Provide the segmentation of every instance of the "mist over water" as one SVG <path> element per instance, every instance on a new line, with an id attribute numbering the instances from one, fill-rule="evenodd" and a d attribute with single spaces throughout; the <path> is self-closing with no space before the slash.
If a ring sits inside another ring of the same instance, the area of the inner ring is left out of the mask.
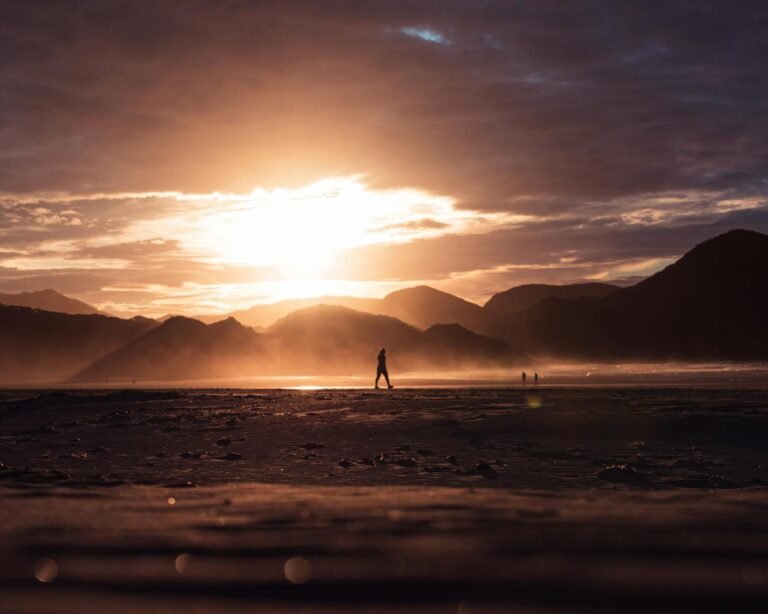
<path id="1" fill-rule="evenodd" d="M 768 363 L 628 363 L 612 364 L 585 362 L 581 363 L 538 363 L 531 368 L 448 371 L 390 371 L 392 382 L 397 388 L 497 388 L 512 387 L 529 390 L 552 387 L 757 387 L 768 387 Z M 247 377 L 217 378 L 172 381 L 117 378 L 108 382 L 24 385 L 25 388 L 51 387 L 73 389 L 176 388 L 293 389 L 297 390 L 338 389 L 373 389 L 375 368 L 367 375 L 320 374 L 272 375 Z M 538 373 L 540 378 L 538 386 L 532 382 L 534 373 Z M 523 387 L 521 376 L 525 370 L 528 382 Z"/>

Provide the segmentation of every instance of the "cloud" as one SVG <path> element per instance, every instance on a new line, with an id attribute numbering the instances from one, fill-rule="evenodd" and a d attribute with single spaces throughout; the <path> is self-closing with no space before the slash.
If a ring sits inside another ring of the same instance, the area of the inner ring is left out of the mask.
<path id="1" fill-rule="evenodd" d="M 193 232 L 196 223 L 228 216 L 232 225 L 245 222 L 237 204 L 279 190 L 299 190 L 328 178 L 364 176 L 368 190 L 381 194 L 407 189 L 447 200 L 450 216 L 440 208 L 379 221 L 363 242 L 340 244 L 354 256 L 344 280 L 390 283 L 451 280 L 458 292 L 463 278 L 469 293 L 539 275 L 551 280 L 603 274 L 611 264 L 675 257 L 700 240 L 737 224 L 765 231 L 768 154 L 768 118 L 763 109 L 768 87 L 764 28 L 768 14 L 762 2 L 746 0 L 726 9 L 716 0 L 585 1 L 387 2 L 259 2 L 189 0 L 183 12 L 167 3 L 115 0 L 93 3 L 4 0 L 0 22 L 0 240 L 10 263 L 47 281 L 45 262 L 98 277 L 100 265 L 160 295 L 185 283 L 209 284 L 222 255 Z M 217 273 L 233 284 L 261 283 L 272 262 L 249 267 L 242 259 Z M 525 269 L 505 267 L 559 263 L 585 267 Z M 112 290 L 89 298 L 117 300 Z"/>
<path id="2" fill-rule="evenodd" d="M 685 188 L 716 189 L 759 182 L 766 160 L 766 119 L 761 109 L 768 68 L 762 60 L 761 3 L 748 1 L 726 12 L 717 3 L 653 2 L 649 4 L 588 2 L 569 6 L 547 2 L 414 3 L 325 3 L 321 13 L 310 3 L 192 3 L 195 8 L 182 12 L 157 3 L 111 2 L 105 8 L 11 1 L 4 3 L 2 80 L 5 94 L 0 109 L 3 125 L 2 184 L 12 190 L 50 188 L 74 191 L 85 186 L 133 190 L 178 189 L 185 191 L 241 190 L 245 185 L 297 187 L 323 177 L 368 172 L 390 186 L 411 185 L 467 200 L 481 196 L 490 206 L 516 194 L 603 196 Z M 413 38 L 443 38 L 450 31 L 452 45 L 413 45 Z"/>
<path id="3" fill-rule="evenodd" d="M 444 45 L 449 44 L 449 40 L 440 32 L 427 28 L 419 28 L 410 26 L 401 28 L 402 33 L 408 36 L 417 38 L 427 42 Z"/>
<path id="4" fill-rule="evenodd" d="M 27 286 L 35 279 L 48 281 L 55 272 L 109 276 L 96 302 L 103 309 L 125 312 L 131 308 L 126 296 L 145 299 L 144 312 L 171 305 L 178 311 L 220 308 L 226 300 L 244 300 L 271 290 L 275 296 L 304 295 L 314 291 L 351 288 L 364 289 L 368 295 L 373 284 L 384 290 L 388 285 L 332 277 L 339 272 L 337 253 L 374 245 L 395 246 L 447 235 L 481 235 L 518 224 L 529 217 L 496 212 L 481 212 L 457 208 L 454 199 L 410 188 L 372 189 L 359 177 L 326 179 L 297 189 L 254 189 L 245 193 L 188 194 L 176 191 L 139 193 L 45 194 L 6 195 L 0 210 L 0 231 L 12 236 L 17 249 L 0 252 L 0 266 L 15 280 Z M 89 219 L 85 227 L 67 222 L 74 215 Z M 181 288 L 195 288 L 194 293 L 180 292 Z M 194 301 L 182 308 L 180 300 Z"/>
<path id="5" fill-rule="evenodd" d="M 0 255 L 0 284 L 7 289 L 80 288 L 78 296 L 112 312 L 163 315 L 167 312 L 226 311 L 253 303 L 315 293 L 381 295 L 390 290 L 417 284 L 430 284 L 480 302 L 493 293 L 521 283 L 570 283 L 589 280 L 624 281 L 651 274 L 702 240 L 735 227 L 749 227 L 768 232 L 768 209 L 761 198 L 736 198 L 728 192 L 653 193 L 632 198 L 577 202 L 569 213 L 555 207 L 541 207 L 545 214 L 470 211 L 458 207 L 453 199 L 410 189 L 374 190 L 357 178 L 328 180 L 296 190 L 253 190 L 242 194 L 126 193 L 63 196 L 49 200 L 32 196 L 14 206 L 8 199 L 0 208 L 0 232 L 14 240 Z M 89 221 L 82 227 L 37 224 L 34 216 L 76 212 Z M 535 211 L 535 197 L 514 199 L 511 206 L 521 211 Z M 325 245 L 327 231 L 341 233 Z M 325 248 L 336 253 L 328 263 Z"/>

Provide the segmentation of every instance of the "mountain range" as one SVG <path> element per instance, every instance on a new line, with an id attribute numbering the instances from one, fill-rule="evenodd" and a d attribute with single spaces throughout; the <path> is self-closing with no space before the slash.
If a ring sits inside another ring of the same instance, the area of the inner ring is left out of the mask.
<path id="1" fill-rule="evenodd" d="M 248 309 L 221 315 L 193 317 L 208 324 L 231 317 L 248 326 L 264 329 L 283 317 L 297 310 L 320 305 L 337 305 L 368 313 L 393 317 L 419 328 L 426 328 L 438 324 L 458 324 L 479 334 L 493 334 L 497 329 L 498 315 L 521 311 L 532 306 L 544 298 L 557 297 L 572 299 L 591 296 L 604 296 L 620 288 L 612 285 L 595 283 L 558 286 L 554 285 L 523 285 L 493 296 L 484 307 L 445 292 L 423 285 L 395 291 L 380 299 L 329 296 L 301 299 L 291 299 L 270 304 L 256 305 Z"/>
<path id="2" fill-rule="evenodd" d="M 767 360 L 768 354 L 768 236 L 752 231 L 734 230 L 698 245 L 676 262 L 636 285 L 615 291 L 601 298 L 590 297 L 571 300 L 549 297 L 529 309 L 507 316 L 497 334 L 500 338 L 516 341 L 521 347 L 536 348 L 537 355 L 612 360 Z"/>
<path id="3" fill-rule="evenodd" d="M 49 289 L 39 291 L 16 293 L 18 294 L 6 294 L 0 293 L 0 305 L 27 307 L 37 309 L 73 315 L 83 315 L 100 314 L 101 312 L 95 308 L 81 301 L 65 296 L 54 290 Z"/>
<path id="4" fill-rule="evenodd" d="M 209 323 L 177 315 L 162 322 L 140 317 L 126 320 L 98 314 L 66 313 L 31 307 L 42 305 L 96 311 L 91 307 L 50 291 L 11 296 L 29 303 L 27 307 L 0 305 L 0 382 L 72 380 L 86 382 L 120 378 L 170 380 L 279 374 L 348 374 L 369 372 L 379 347 L 387 347 L 393 371 L 447 370 L 518 367 L 546 357 L 616 361 L 645 360 L 768 360 L 768 268 L 768 235 L 736 229 L 698 245 L 671 266 L 627 289 L 605 284 L 580 284 L 567 286 L 523 285 L 495 295 L 483 307 L 426 286 L 405 289 L 377 299 L 327 297 L 261 305 Z M 258 321 L 258 331 L 246 325 Z"/>
<path id="5" fill-rule="evenodd" d="M 157 326 L 155 321 L 139 317 L 127 320 L 101 315 L 66 314 L 23 307 L 0 305 L 0 383 L 13 384 L 24 382 L 48 382 L 59 381 L 70 377 L 94 362 L 144 335 Z"/>
<path id="6" fill-rule="evenodd" d="M 484 311 L 507 315 L 523 311 L 534 306 L 542 300 L 550 298 L 573 300 L 587 297 L 602 298 L 618 290 L 618 286 L 602 283 L 585 283 L 560 286 L 544 284 L 530 284 L 518 286 L 492 296 L 484 305 Z"/>
<path id="7" fill-rule="evenodd" d="M 497 368 L 530 362 L 528 357 L 512 350 L 502 341 L 473 333 L 457 324 L 433 326 L 424 331 L 391 317 L 371 314 L 340 306 L 319 305 L 296 311 L 281 319 L 260 334 L 231 318 L 207 325 L 192 318 L 173 317 L 127 345 L 96 362 L 76 375 L 74 381 L 104 381 L 109 378 L 176 380 L 223 377 L 243 377 L 251 375 L 325 375 L 369 372 L 372 360 L 380 346 L 386 347 L 391 357 L 389 365 L 400 371 L 482 368 Z"/>

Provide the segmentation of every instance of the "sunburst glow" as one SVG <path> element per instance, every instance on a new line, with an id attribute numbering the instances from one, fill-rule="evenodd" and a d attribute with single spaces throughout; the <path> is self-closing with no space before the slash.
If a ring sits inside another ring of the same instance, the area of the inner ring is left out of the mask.
<path id="1" fill-rule="evenodd" d="M 220 194 L 187 196 L 173 195 L 184 207 L 183 214 L 139 222 L 129 231 L 138 237 L 159 236 L 177 239 L 184 250 L 209 263 L 263 267 L 279 267 L 286 277 L 305 277 L 329 271 L 337 253 L 346 249 L 382 243 L 400 243 L 452 233 L 487 232 L 501 223 L 511 222 L 508 214 L 482 214 L 457 208 L 452 198 L 409 188 L 380 190 L 370 189 L 359 177 L 347 178 L 329 178 L 298 189 L 255 190 L 245 195 Z"/>

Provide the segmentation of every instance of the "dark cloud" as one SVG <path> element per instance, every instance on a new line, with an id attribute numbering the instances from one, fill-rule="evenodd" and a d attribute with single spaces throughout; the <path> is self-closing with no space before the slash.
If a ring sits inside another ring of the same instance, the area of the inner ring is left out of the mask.
<path id="1" fill-rule="evenodd" d="M 766 230 L 764 201 L 743 212 L 717 207 L 720 200 L 765 199 L 768 182 L 768 36 L 768 6 L 756 0 L 725 4 L 717 0 L 518 1 L 300 1 L 188 0 L 181 2 L 42 0 L 0 1 L 0 190 L 15 195 L 0 212 L 0 235 L 6 248 L 18 251 L 44 236 L 76 241 L 120 231 L 132 221 L 168 212 L 169 203 L 151 199 L 18 203 L 19 197 L 44 192 L 248 191 L 255 187 L 297 187 L 327 176 L 365 174 L 372 187 L 410 186 L 457 198 L 461 207 L 534 215 L 532 224 L 484 237 L 449 237 L 392 248 L 366 248 L 363 260 L 383 278 L 446 277 L 458 272 L 515 264 L 545 264 L 572 257 L 591 264 L 677 255 L 708 234 L 740 224 Z M 145 241 L 90 250 L 84 256 L 158 260 L 174 246 Z M 657 207 L 656 196 L 685 195 L 680 202 Z"/>
<path id="2" fill-rule="evenodd" d="M 494 282 L 486 281 L 487 291 L 494 292 L 518 283 L 544 282 L 567 283 L 584 280 L 601 271 L 610 272 L 618 265 L 641 261 L 677 258 L 698 243 L 735 228 L 749 228 L 768 233 L 768 208 L 740 211 L 710 217 L 707 221 L 694 220 L 685 226 L 605 225 L 592 223 L 586 219 L 553 220 L 482 235 L 448 236 L 396 246 L 371 246 L 359 249 L 345 259 L 347 276 L 359 279 L 370 278 L 408 281 L 438 279 L 444 280 L 453 276 L 477 271 L 509 268 L 493 273 Z M 618 271 L 618 278 L 630 276 Z"/>
<path id="3" fill-rule="evenodd" d="M 3 184 L 6 189 L 81 189 L 96 186 L 123 189 L 215 189 L 240 184 L 305 183 L 324 175 L 366 171 L 381 182 L 422 186 L 460 196 L 482 195 L 490 206 L 502 206 L 508 196 L 535 194 L 607 196 L 669 189 L 753 187 L 762 181 L 768 159 L 767 120 L 763 110 L 768 71 L 765 31 L 768 15 L 761 2 L 741 2 L 727 9 L 719 2 L 465 2 L 185 2 L 180 6 L 168 3 L 5 0 L 2 6 L 0 57 Z M 437 45 L 402 33 L 404 27 L 421 27 L 444 33 L 452 44 Z"/>

